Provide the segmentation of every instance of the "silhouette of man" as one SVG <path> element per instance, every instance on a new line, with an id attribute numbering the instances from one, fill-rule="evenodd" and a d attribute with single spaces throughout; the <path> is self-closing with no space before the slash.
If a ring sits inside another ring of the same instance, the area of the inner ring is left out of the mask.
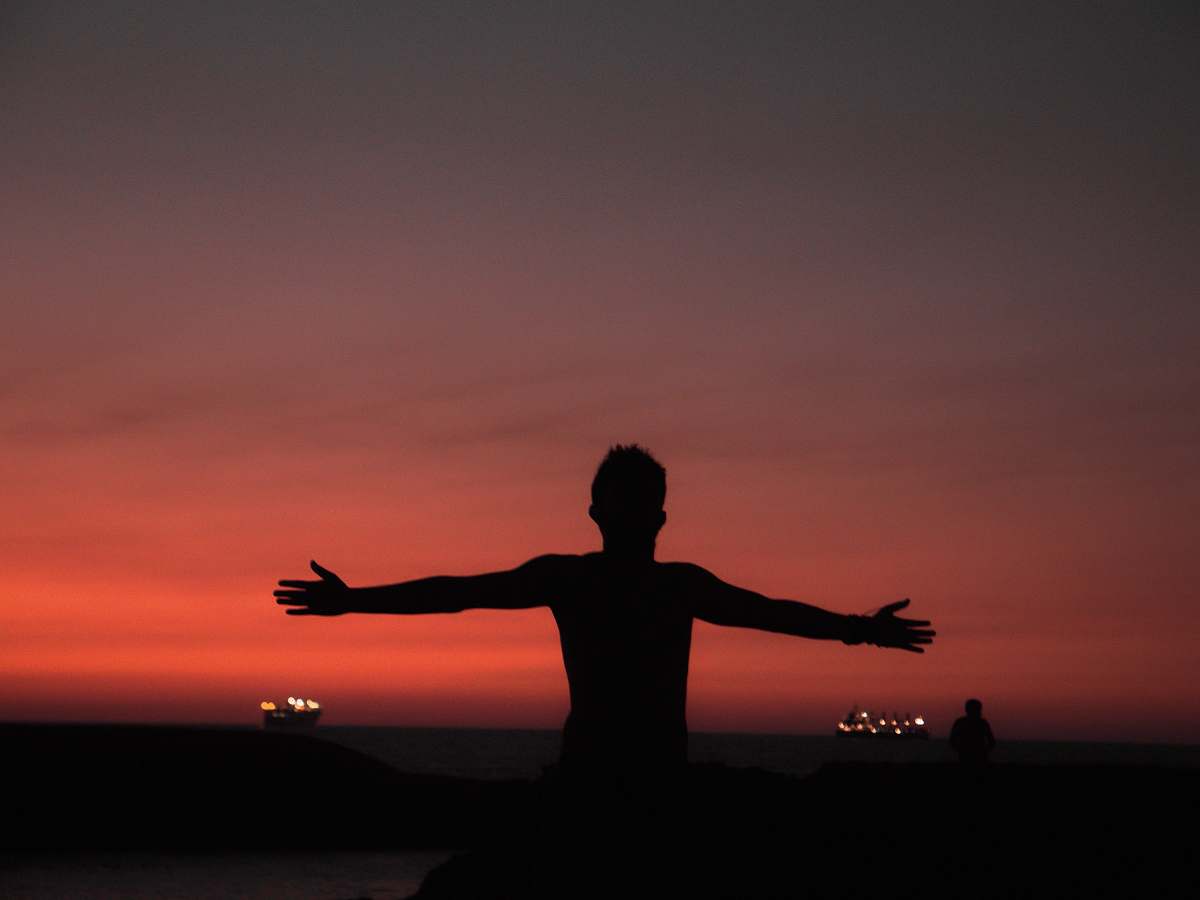
<path id="1" fill-rule="evenodd" d="M 687 760 L 686 691 L 693 620 L 855 644 L 863 643 L 921 653 L 934 636 L 928 621 L 900 618 L 895 613 L 909 604 L 907 599 L 889 604 L 871 616 L 843 615 L 795 601 L 775 599 L 726 583 L 699 565 L 685 562 L 659 562 L 654 559 L 656 538 L 665 521 L 665 470 L 646 450 L 634 444 L 612 446 L 594 476 L 588 513 L 600 530 L 604 548 L 597 553 L 540 555 L 511 570 L 468 576 L 438 576 L 383 586 L 353 588 L 314 561 L 309 564 L 320 580 L 282 580 L 274 594 L 290 615 L 337 615 L 350 612 L 404 614 L 457 612 L 472 608 L 515 609 L 548 606 L 557 622 L 570 697 L 570 710 L 563 728 L 560 765 L 567 772 L 633 771 L 681 766 Z"/>
<path id="2" fill-rule="evenodd" d="M 985 763 L 996 742 L 988 721 L 982 717 L 982 703 L 977 699 L 968 699 L 965 704 L 966 715 L 957 719 L 952 727 L 949 739 L 952 748 L 958 753 L 960 761 L 966 764 L 979 765 Z"/>

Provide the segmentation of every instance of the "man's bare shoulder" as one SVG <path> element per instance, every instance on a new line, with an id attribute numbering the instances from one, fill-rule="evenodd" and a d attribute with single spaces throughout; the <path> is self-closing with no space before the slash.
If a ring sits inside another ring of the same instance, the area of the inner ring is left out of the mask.
<path id="1" fill-rule="evenodd" d="M 684 561 L 662 562 L 662 575 L 661 582 L 663 589 L 681 597 L 685 597 L 694 605 L 698 615 L 705 607 L 714 597 L 724 596 L 730 587 L 712 572 L 700 564 Z"/>
<path id="2" fill-rule="evenodd" d="M 715 578 L 707 569 L 696 563 L 684 561 L 662 561 L 656 563 L 658 570 L 664 578 L 681 586 L 695 585 L 700 584 L 707 580 Z"/>
<path id="3" fill-rule="evenodd" d="M 549 553 L 533 557 L 519 567 L 518 571 L 541 577 L 554 578 L 570 575 L 579 571 L 586 563 L 587 557 L 592 554 L 567 554 Z"/>

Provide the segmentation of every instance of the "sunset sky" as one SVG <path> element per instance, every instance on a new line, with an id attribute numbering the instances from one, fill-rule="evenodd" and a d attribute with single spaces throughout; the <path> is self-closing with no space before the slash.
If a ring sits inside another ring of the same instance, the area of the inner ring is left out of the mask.
<path id="1" fill-rule="evenodd" d="M 940 635 L 924 656 L 697 625 L 688 717 L 692 729 L 828 733 L 853 703 L 924 713 L 941 735 L 968 695 L 980 697 L 999 737 L 1200 741 L 1200 527 L 1200 266 L 1200 18 L 1193 3 L 998 4 L 470 4 L 442 3 L 12 3 L 0 11 L 0 441 L 0 720 L 256 721 L 259 700 L 301 693 L 324 701 L 328 723 L 558 727 L 568 699 L 553 621 L 547 609 L 431 617 L 286 618 L 270 596 L 278 578 L 304 578 L 311 557 L 358 585 L 510 567 L 536 554 L 599 548 L 587 511 L 589 478 L 610 443 L 640 441 L 668 467 L 667 516 L 658 558 L 695 561 L 745 588 L 859 613 L 907 595 Z"/>

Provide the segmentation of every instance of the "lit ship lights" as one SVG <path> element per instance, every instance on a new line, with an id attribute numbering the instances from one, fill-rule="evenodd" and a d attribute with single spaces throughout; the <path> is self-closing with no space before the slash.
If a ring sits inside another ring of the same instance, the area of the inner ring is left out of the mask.
<path id="1" fill-rule="evenodd" d="M 289 696 L 285 702 L 277 703 L 271 700 L 265 700 L 260 703 L 263 719 L 263 727 L 267 729 L 283 729 L 294 730 L 311 729 L 316 725 L 321 715 L 321 704 L 314 699 Z"/>
<path id="2" fill-rule="evenodd" d="M 840 737 L 849 737 L 891 739 L 928 739 L 930 735 L 928 727 L 924 718 L 907 713 L 902 717 L 895 713 L 889 718 L 886 714 L 873 712 L 869 710 L 859 710 L 856 705 L 842 721 L 837 722 L 835 734 Z"/>

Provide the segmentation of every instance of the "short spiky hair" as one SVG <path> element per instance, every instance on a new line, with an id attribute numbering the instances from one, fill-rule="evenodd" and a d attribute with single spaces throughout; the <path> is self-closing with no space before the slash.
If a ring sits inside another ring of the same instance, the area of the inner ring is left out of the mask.
<path id="1" fill-rule="evenodd" d="M 597 503 L 608 486 L 613 483 L 628 485 L 656 500 L 660 507 L 665 501 L 666 487 L 666 470 L 647 450 L 635 443 L 627 445 L 612 445 L 599 466 L 591 486 L 592 503 Z"/>

